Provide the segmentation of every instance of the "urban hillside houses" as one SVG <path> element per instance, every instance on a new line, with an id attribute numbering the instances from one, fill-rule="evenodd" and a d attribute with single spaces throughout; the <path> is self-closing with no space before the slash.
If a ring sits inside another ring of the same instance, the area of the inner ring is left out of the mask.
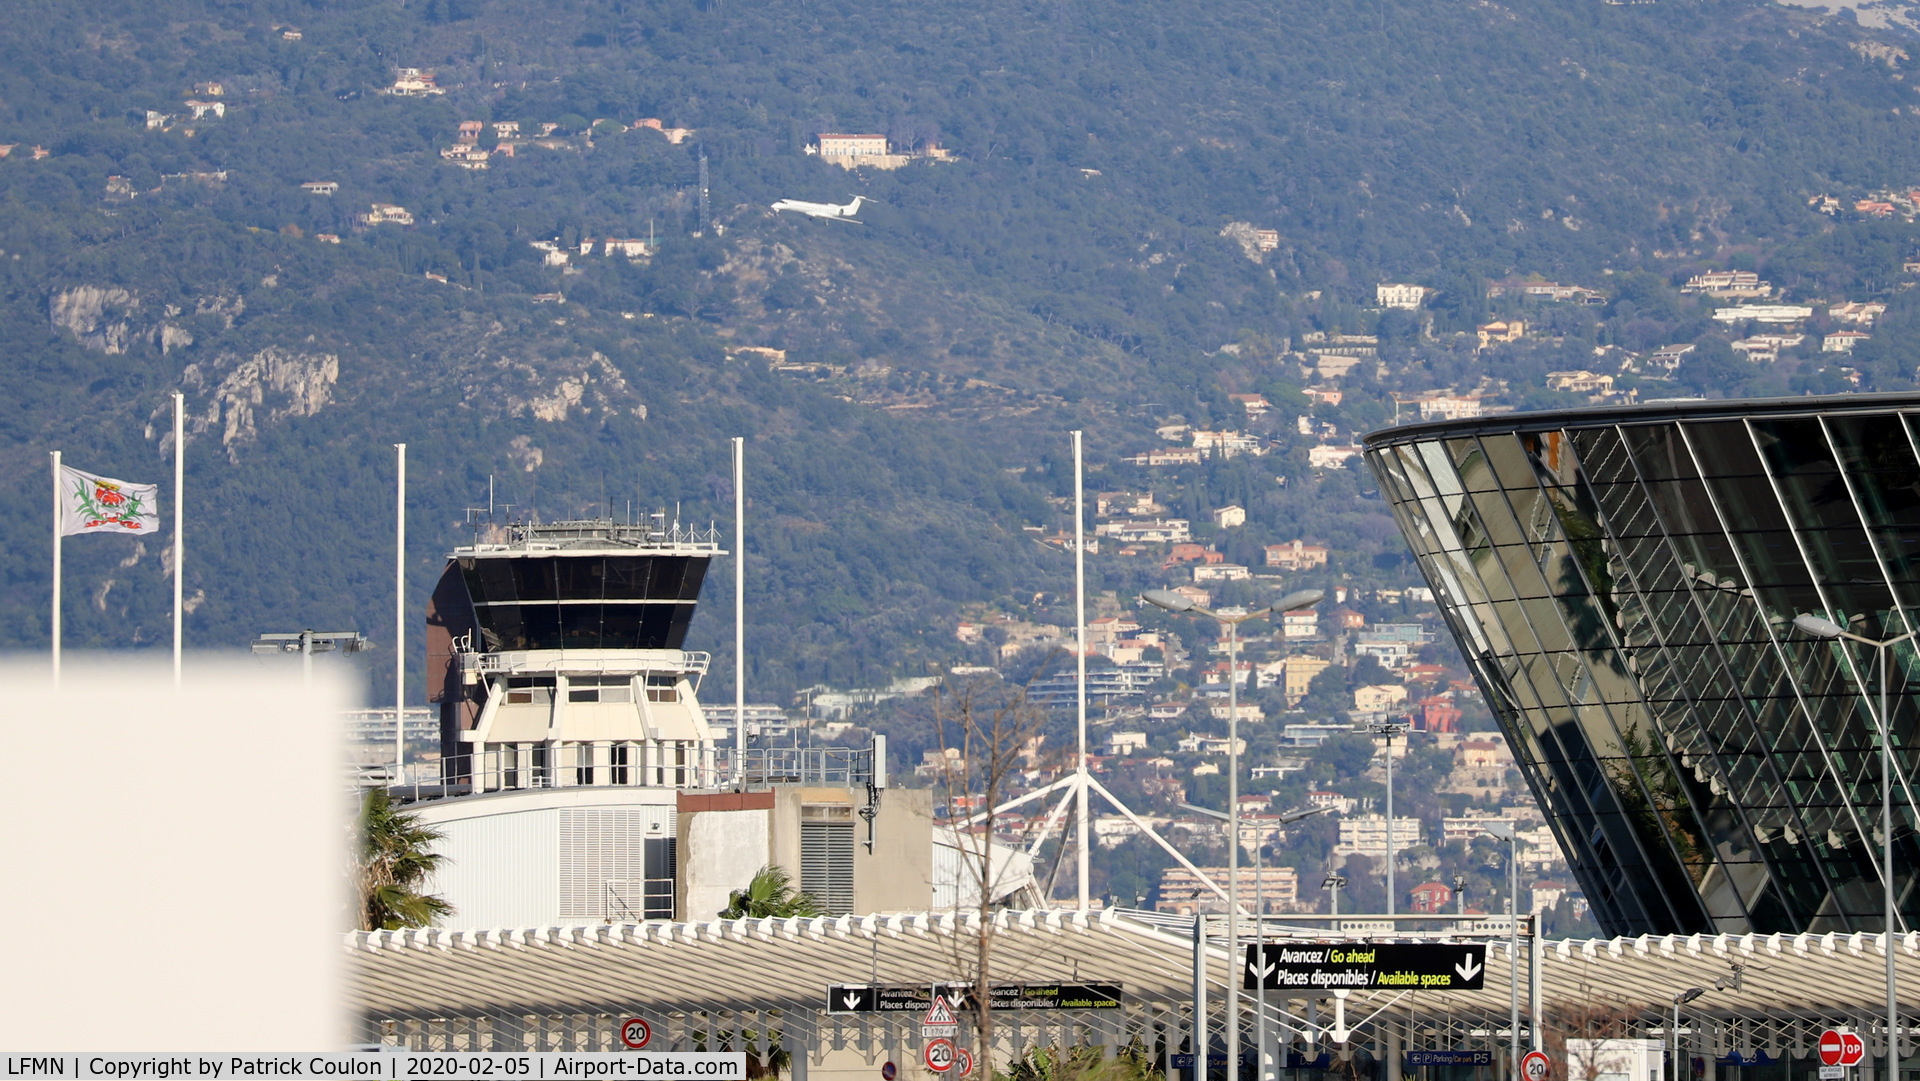
<path id="1" fill-rule="evenodd" d="M 1428 291 L 1425 287 L 1413 284 L 1391 283 L 1381 283 L 1376 286 L 1376 302 L 1379 307 L 1415 310 L 1420 308 Z"/>
<path id="2" fill-rule="evenodd" d="M 1321 545 L 1308 545 L 1298 538 L 1285 543 L 1266 545 L 1264 555 L 1266 565 L 1293 571 L 1299 571 L 1325 566 L 1328 560 L 1328 548 Z"/>
<path id="3" fill-rule="evenodd" d="M 1758 279 L 1757 273 L 1742 271 L 1718 271 L 1694 275 L 1682 288 L 1682 293 L 1699 293 L 1718 298 L 1762 298 L 1770 295 L 1772 291 L 1771 283 Z"/>
<path id="4" fill-rule="evenodd" d="M 1768 324 L 1794 324 L 1812 317 L 1813 311 L 1812 307 L 1799 305 L 1774 304 L 1770 305 L 1745 305 L 1716 308 L 1713 317 L 1716 321 L 1732 324 L 1747 320 Z"/>
<path id="5" fill-rule="evenodd" d="M 864 167 L 884 169 L 898 169 L 916 160 L 944 161 L 951 160 L 951 153 L 933 144 L 920 153 L 894 153 L 885 134 L 820 133 L 816 138 L 816 144 L 805 149 L 807 153 L 817 155 L 824 161 L 849 169 Z"/>
<path id="6" fill-rule="evenodd" d="M 360 217 L 366 225 L 374 225 L 391 223 L 410 227 L 414 222 L 414 216 L 405 208 L 396 204 L 373 203 L 368 213 Z"/>

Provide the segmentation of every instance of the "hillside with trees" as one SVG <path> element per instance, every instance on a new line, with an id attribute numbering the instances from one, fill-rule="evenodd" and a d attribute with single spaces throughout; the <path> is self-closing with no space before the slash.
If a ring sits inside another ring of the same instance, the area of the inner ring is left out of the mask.
<path id="1" fill-rule="evenodd" d="M 750 652 L 755 697 L 782 702 L 809 684 L 872 685 L 963 656 L 951 628 L 970 606 L 1030 611 L 1071 582 L 1067 554 L 1035 542 L 1067 525 L 1067 429 L 1087 429 L 1092 487 L 1153 491 L 1195 521 L 1230 502 L 1248 509 L 1247 530 L 1207 537 L 1247 564 L 1261 543 L 1303 536 L 1335 547 L 1325 578 L 1407 586 L 1414 572 L 1365 472 L 1310 467 L 1310 448 L 1394 420 L 1396 394 L 1452 388 L 1520 407 L 1585 403 L 1546 375 L 1698 342 L 1670 376 L 1623 368 L 1619 384 L 1651 396 L 1910 388 L 1920 359 L 1911 222 L 1852 211 L 1856 199 L 1920 185 L 1920 100 L 1906 41 L 1835 16 L 1744 0 L 1621 5 L 1584 0 L 1418 5 L 1403 0 L 1056 7 L 1011 0 L 884 7 L 853 0 L 154 2 L 16 5 L 0 46 L 0 343 L 4 343 L 4 644 L 39 649 L 46 643 L 46 454 L 132 481 L 168 475 L 172 392 L 188 400 L 189 641 L 229 648 L 264 630 L 353 625 L 389 642 L 392 443 L 409 443 L 413 604 L 487 497 L 542 518 L 651 512 L 729 524 L 728 436 L 748 437 Z M 1884 301 L 1879 328 L 1843 366 L 1805 344 L 1762 366 L 1736 355 L 1689 276 L 1724 267 L 1755 270 L 1796 302 Z M 170 593 L 160 547 L 117 539 L 68 545 L 71 647 L 164 646 Z M 1266 454 L 1164 468 L 1128 464 L 1168 424 L 1250 431 Z M 807 151 L 830 131 L 884 133 L 896 151 L 947 154 L 894 170 L 845 170 Z M 717 573 L 693 633 L 724 694 L 731 574 Z M 1344 334 L 1372 337 L 1378 353 L 1336 378 L 1302 367 L 1303 348 Z M 1532 276 L 1590 287 L 1596 304 L 1495 297 L 1490 284 Z M 774 199 L 840 200 L 872 197 L 856 225 L 771 212 Z M 1156 565 L 1100 558 L 1095 587 L 1118 594 L 1167 580 Z M 1378 309 L 1378 282 L 1419 282 L 1432 291 L 1418 310 Z M 1482 349 L 1472 333 L 1492 318 L 1525 319 L 1527 337 Z M 431 74 L 431 92 L 390 93 L 406 68 Z M 605 255 L 607 238 L 646 242 L 645 256 Z M 1274 410 L 1252 419 L 1233 395 L 1262 394 Z"/>

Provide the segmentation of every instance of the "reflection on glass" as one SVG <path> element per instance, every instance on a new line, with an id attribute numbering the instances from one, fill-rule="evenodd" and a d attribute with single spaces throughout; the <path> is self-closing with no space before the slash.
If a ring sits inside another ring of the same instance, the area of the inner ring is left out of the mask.
<path id="1" fill-rule="evenodd" d="M 1919 400 L 1900 405 L 1855 401 L 1774 404 L 1747 412 L 1725 403 L 1648 410 L 1621 419 L 1588 414 L 1516 416 L 1504 432 L 1488 419 L 1375 433 L 1367 457 L 1400 524 L 1602 924 L 1613 934 L 1879 930 L 1880 886 L 1870 833 L 1880 814 L 1877 674 L 1871 649 L 1797 638 L 1790 621 L 1803 611 L 1834 619 L 1869 637 L 1892 637 L 1920 624 Z M 1920 771 L 1920 712 L 1906 690 L 1920 684 L 1920 654 L 1906 646 L 1891 665 L 1891 699 L 1898 769 Z M 1906 878 L 1920 850 L 1911 812 L 1902 807 L 1895 831 Z M 1909 920 L 1920 925 L 1920 891 L 1906 891 Z"/>

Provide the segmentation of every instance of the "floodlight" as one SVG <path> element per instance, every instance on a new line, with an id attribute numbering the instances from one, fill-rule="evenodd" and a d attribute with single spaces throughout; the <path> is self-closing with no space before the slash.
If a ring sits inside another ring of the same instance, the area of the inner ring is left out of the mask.
<path id="1" fill-rule="evenodd" d="M 1800 614 L 1793 619 L 1793 625 L 1803 632 L 1817 637 L 1830 639 L 1841 637 L 1845 632 L 1841 626 L 1825 618 L 1809 614 Z"/>
<path id="2" fill-rule="evenodd" d="M 1170 590 L 1148 590 L 1141 595 L 1141 599 L 1159 608 L 1178 613 L 1190 611 L 1197 606 L 1191 598 Z"/>
<path id="3" fill-rule="evenodd" d="M 1297 591 L 1286 595 L 1271 606 L 1272 610 L 1283 612 L 1293 611 L 1309 607 L 1324 599 L 1326 591 L 1317 589 Z"/>

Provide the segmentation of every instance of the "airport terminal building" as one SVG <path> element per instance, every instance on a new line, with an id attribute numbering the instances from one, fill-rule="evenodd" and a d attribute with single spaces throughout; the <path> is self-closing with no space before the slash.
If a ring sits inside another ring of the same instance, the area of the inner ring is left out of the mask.
<path id="1" fill-rule="evenodd" d="M 1881 642 L 1920 628 L 1920 394 L 1688 403 L 1533 413 L 1393 427 L 1366 438 L 1368 462 L 1602 925 L 1610 935 L 1882 930 L 1879 650 L 1840 639 L 1817 638 L 1794 626 L 1795 616 L 1814 615 Z M 1920 659 L 1910 642 L 1890 649 L 1889 698 L 1895 761 L 1895 882 L 1907 927 L 1919 917 L 1912 785 L 1918 717 L 1908 689 L 1920 676 Z"/>

